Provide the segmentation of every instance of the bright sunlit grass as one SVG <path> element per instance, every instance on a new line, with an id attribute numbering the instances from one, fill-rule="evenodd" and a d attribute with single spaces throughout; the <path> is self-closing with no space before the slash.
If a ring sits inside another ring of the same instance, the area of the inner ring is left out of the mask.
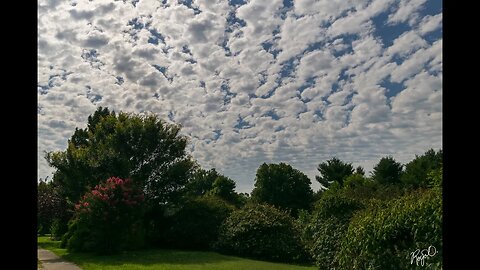
<path id="1" fill-rule="evenodd" d="M 60 241 L 51 241 L 47 235 L 43 237 L 38 237 L 38 243 L 39 247 L 52 251 L 58 255 L 76 264 L 85 270 L 98 270 L 96 269 L 111 270 L 115 269 L 124 270 L 141 270 L 146 269 L 167 270 L 205 270 L 209 269 L 214 270 L 266 270 L 270 269 L 275 270 L 312 270 L 317 268 L 315 267 L 302 266 L 267 262 L 254 260 L 222 255 L 214 252 L 186 251 L 175 250 L 153 249 L 127 252 L 123 254 L 103 256 L 98 256 L 87 253 L 70 253 L 65 249 L 60 248 Z"/>

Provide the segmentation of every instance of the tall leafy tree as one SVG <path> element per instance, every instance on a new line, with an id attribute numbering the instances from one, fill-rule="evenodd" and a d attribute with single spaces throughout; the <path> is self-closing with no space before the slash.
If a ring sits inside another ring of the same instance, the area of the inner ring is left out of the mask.
<path id="1" fill-rule="evenodd" d="M 199 167 L 193 174 L 191 180 L 186 186 L 187 195 L 194 196 L 202 196 L 206 194 L 211 191 L 213 187 L 213 183 L 215 182 L 216 178 L 221 175 L 213 168 L 209 170 L 205 170 Z"/>
<path id="2" fill-rule="evenodd" d="M 354 169 L 351 163 L 346 163 L 335 157 L 322 163 L 318 165 L 317 169 L 320 173 L 320 176 L 316 176 L 316 179 L 323 187 L 328 188 L 332 183 L 337 182 L 341 186 L 343 186 L 343 183 L 347 177 L 353 174 Z"/>
<path id="3" fill-rule="evenodd" d="M 230 203 L 235 205 L 239 205 L 243 200 L 240 195 L 235 192 L 236 185 L 235 181 L 219 173 L 213 168 L 209 170 L 205 170 L 201 168 L 198 168 L 193 175 L 191 180 L 187 183 L 186 188 L 186 195 L 190 197 L 202 196 L 211 195 L 216 196 Z"/>
<path id="4" fill-rule="evenodd" d="M 420 156 L 417 156 L 411 161 L 405 165 L 405 171 L 401 179 L 402 182 L 408 185 L 415 187 L 425 187 L 429 185 L 428 175 L 431 171 L 438 170 L 442 168 L 443 160 L 443 151 L 441 150 L 437 151 L 430 149 Z"/>
<path id="5" fill-rule="evenodd" d="M 210 192 L 211 195 L 214 195 L 219 197 L 230 203 L 237 204 L 238 198 L 237 200 L 238 195 L 235 191 L 236 185 L 235 181 L 225 176 L 221 175 L 217 177 L 212 185 L 212 188 Z"/>
<path id="6" fill-rule="evenodd" d="M 100 182 L 112 176 L 132 179 L 145 190 L 146 200 L 153 205 L 160 205 L 170 201 L 177 197 L 190 177 L 194 163 L 185 150 L 187 138 L 179 134 L 180 126 L 167 123 L 154 114 L 135 114 L 110 112 L 107 108 L 100 108 L 88 118 L 87 129 L 76 129 L 68 143 L 66 151 L 51 152 L 46 154 L 47 162 L 56 169 L 53 180 L 62 188 L 63 195 L 71 202 L 77 202 L 82 195 Z"/>
<path id="7" fill-rule="evenodd" d="M 254 187 L 252 191 L 252 200 L 262 203 L 266 203 L 285 209 L 291 210 L 293 215 L 296 215 L 300 209 L 307 209 L 309 208 L 313 198 L 313 192 L 311 188 L 311 181 L 305 174 L 285 163 L 275 164 L 268 164 L 264 163 L 257 169 Z"/>
<path id="8" fill-rule="evenodd" d="M 402 174 L 403 166 L 401 163 L 395 161 L 394 157 L 389 156 L 387 157 L 383 157 L 375 167 L 373 168 L 372 179 L 377 182 L 381 184 L 396 184 L 400 183 L 400 179 Z"/>

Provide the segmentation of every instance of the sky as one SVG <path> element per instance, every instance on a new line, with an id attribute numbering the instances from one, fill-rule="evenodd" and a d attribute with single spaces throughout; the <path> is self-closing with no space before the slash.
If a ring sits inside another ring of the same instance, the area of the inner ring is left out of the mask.
<path id="1" fill-rule="evenodd" d="M 237 192 L 250 192 L 253 187 L 256 169 L 263 163 L 286 162 L 310 177 L 314 191 L 320 187 L 315 178 L 317 165 L 333 157 L 364 167 L 368 174 L 383 156 L 391 156 L 403 164 L 431 148 L 442 149 L 442 0 L 177 0 L 126 0 L 120 1 L 38 0 L 38 178 L 51 177 L 53 170 L 44 159 L 45 151 L 64 151 L 75 127 L 85 128 L 88 116 L 101 106 L 120 112 L 152 112 L 169 122 L 182 124 L 182 133 L 190 138 L 188 151 L 204 169 L 213 168 L 237 181 Z"/>

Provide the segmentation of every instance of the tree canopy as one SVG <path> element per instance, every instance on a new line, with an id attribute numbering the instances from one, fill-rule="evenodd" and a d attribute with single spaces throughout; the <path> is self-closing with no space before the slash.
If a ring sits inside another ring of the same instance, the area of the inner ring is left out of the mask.
<path id="1" fill-rule="evenodd" d="M 377 165 L 373 168 L 372 179 L 377 182 L 383 184 L 396 184 L 400 183 L 400 179 L 402 174 L 403 166 L 401 163 L 395 161 L 394 157 L 389 156 L 381 159 Z"/>
<path id="2" fill-rule="evenodd" d="M 145 189 L 147 200 L 154 201 L 159 204 L 172 200 L 185 185 L 195 164 L 185 150 L 188 139 L 180 134 L 180 126 L 167 123 L 153 114 L 135 114 L 110 112 L 107 108 L 100 108 L 88 118 L 87 128 L 83 129 L 77 128 L 68 143 L 66 151 L 50 152 L 46 157 L 50 165 L 56 168 L 53 179 L 62 187 L 65 196 L 72 202 L 78 201 L 81 195 L 88 191 L 100 182 L 112 176 L 124 178 L 130 178 Z"/>
<path id="3" fill-rule="evenodd" d="M 437 151 L 430 149 L 420 156 L 416 155 L 415 159 L 414 159 L 405 165 L 405 171 L 401 179 L 402 182 L 408 185 L 415 187 L 424 187 L 428 186 L 428 175 L 431 171 L 441 169 L 443 162 L 443 151 L 441 150 Z"/>
<path id="4" fill-rule="evenodd" d="M 257 170 L 254 188 L 252 191 L 252 199 L 257 202 L 266 203 L 285 209 L 291 210 L 294 215 L 301 209 L 309 209 L 313 196 L 313 192 L 310 186 L 311 182 L 307 176 L 298 170 L 285 163 L 275 164 L 268 164 L 264 163 Z"/>
<path id="5" fill-rule="evenodd" d="M 332 183 L 337 182 L 341 186 L 343 186 L 343 183 L 346 178 L 354 173 L 354 169 L 351 163 L 346 163 L 335 157 L 322 163 L 318 165 L 317 169 L 320 173 L 320 176 L 316 176 L 316 179 L 323 187 L 328 188 Z M 363 171 L 359 169 L 359 174 Z"/>

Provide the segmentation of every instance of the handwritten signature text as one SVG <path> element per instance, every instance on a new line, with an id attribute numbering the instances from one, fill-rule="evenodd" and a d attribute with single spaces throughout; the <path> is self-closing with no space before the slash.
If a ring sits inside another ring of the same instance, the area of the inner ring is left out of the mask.
<path id="1" fill-rule="evenodd" d="M 419 265 L 424 266 L 425 263 L 425 259 L 427 259 L 436 255 L 437 253 L 437 251 L 435 247 L 434 246 L 430 246 L 426 249 L 421 250 L 419 249 L 415 250 L 415 251 L 410 253 L 411 257 L 411 264 L 416 263 L 417 267 Z"/>

